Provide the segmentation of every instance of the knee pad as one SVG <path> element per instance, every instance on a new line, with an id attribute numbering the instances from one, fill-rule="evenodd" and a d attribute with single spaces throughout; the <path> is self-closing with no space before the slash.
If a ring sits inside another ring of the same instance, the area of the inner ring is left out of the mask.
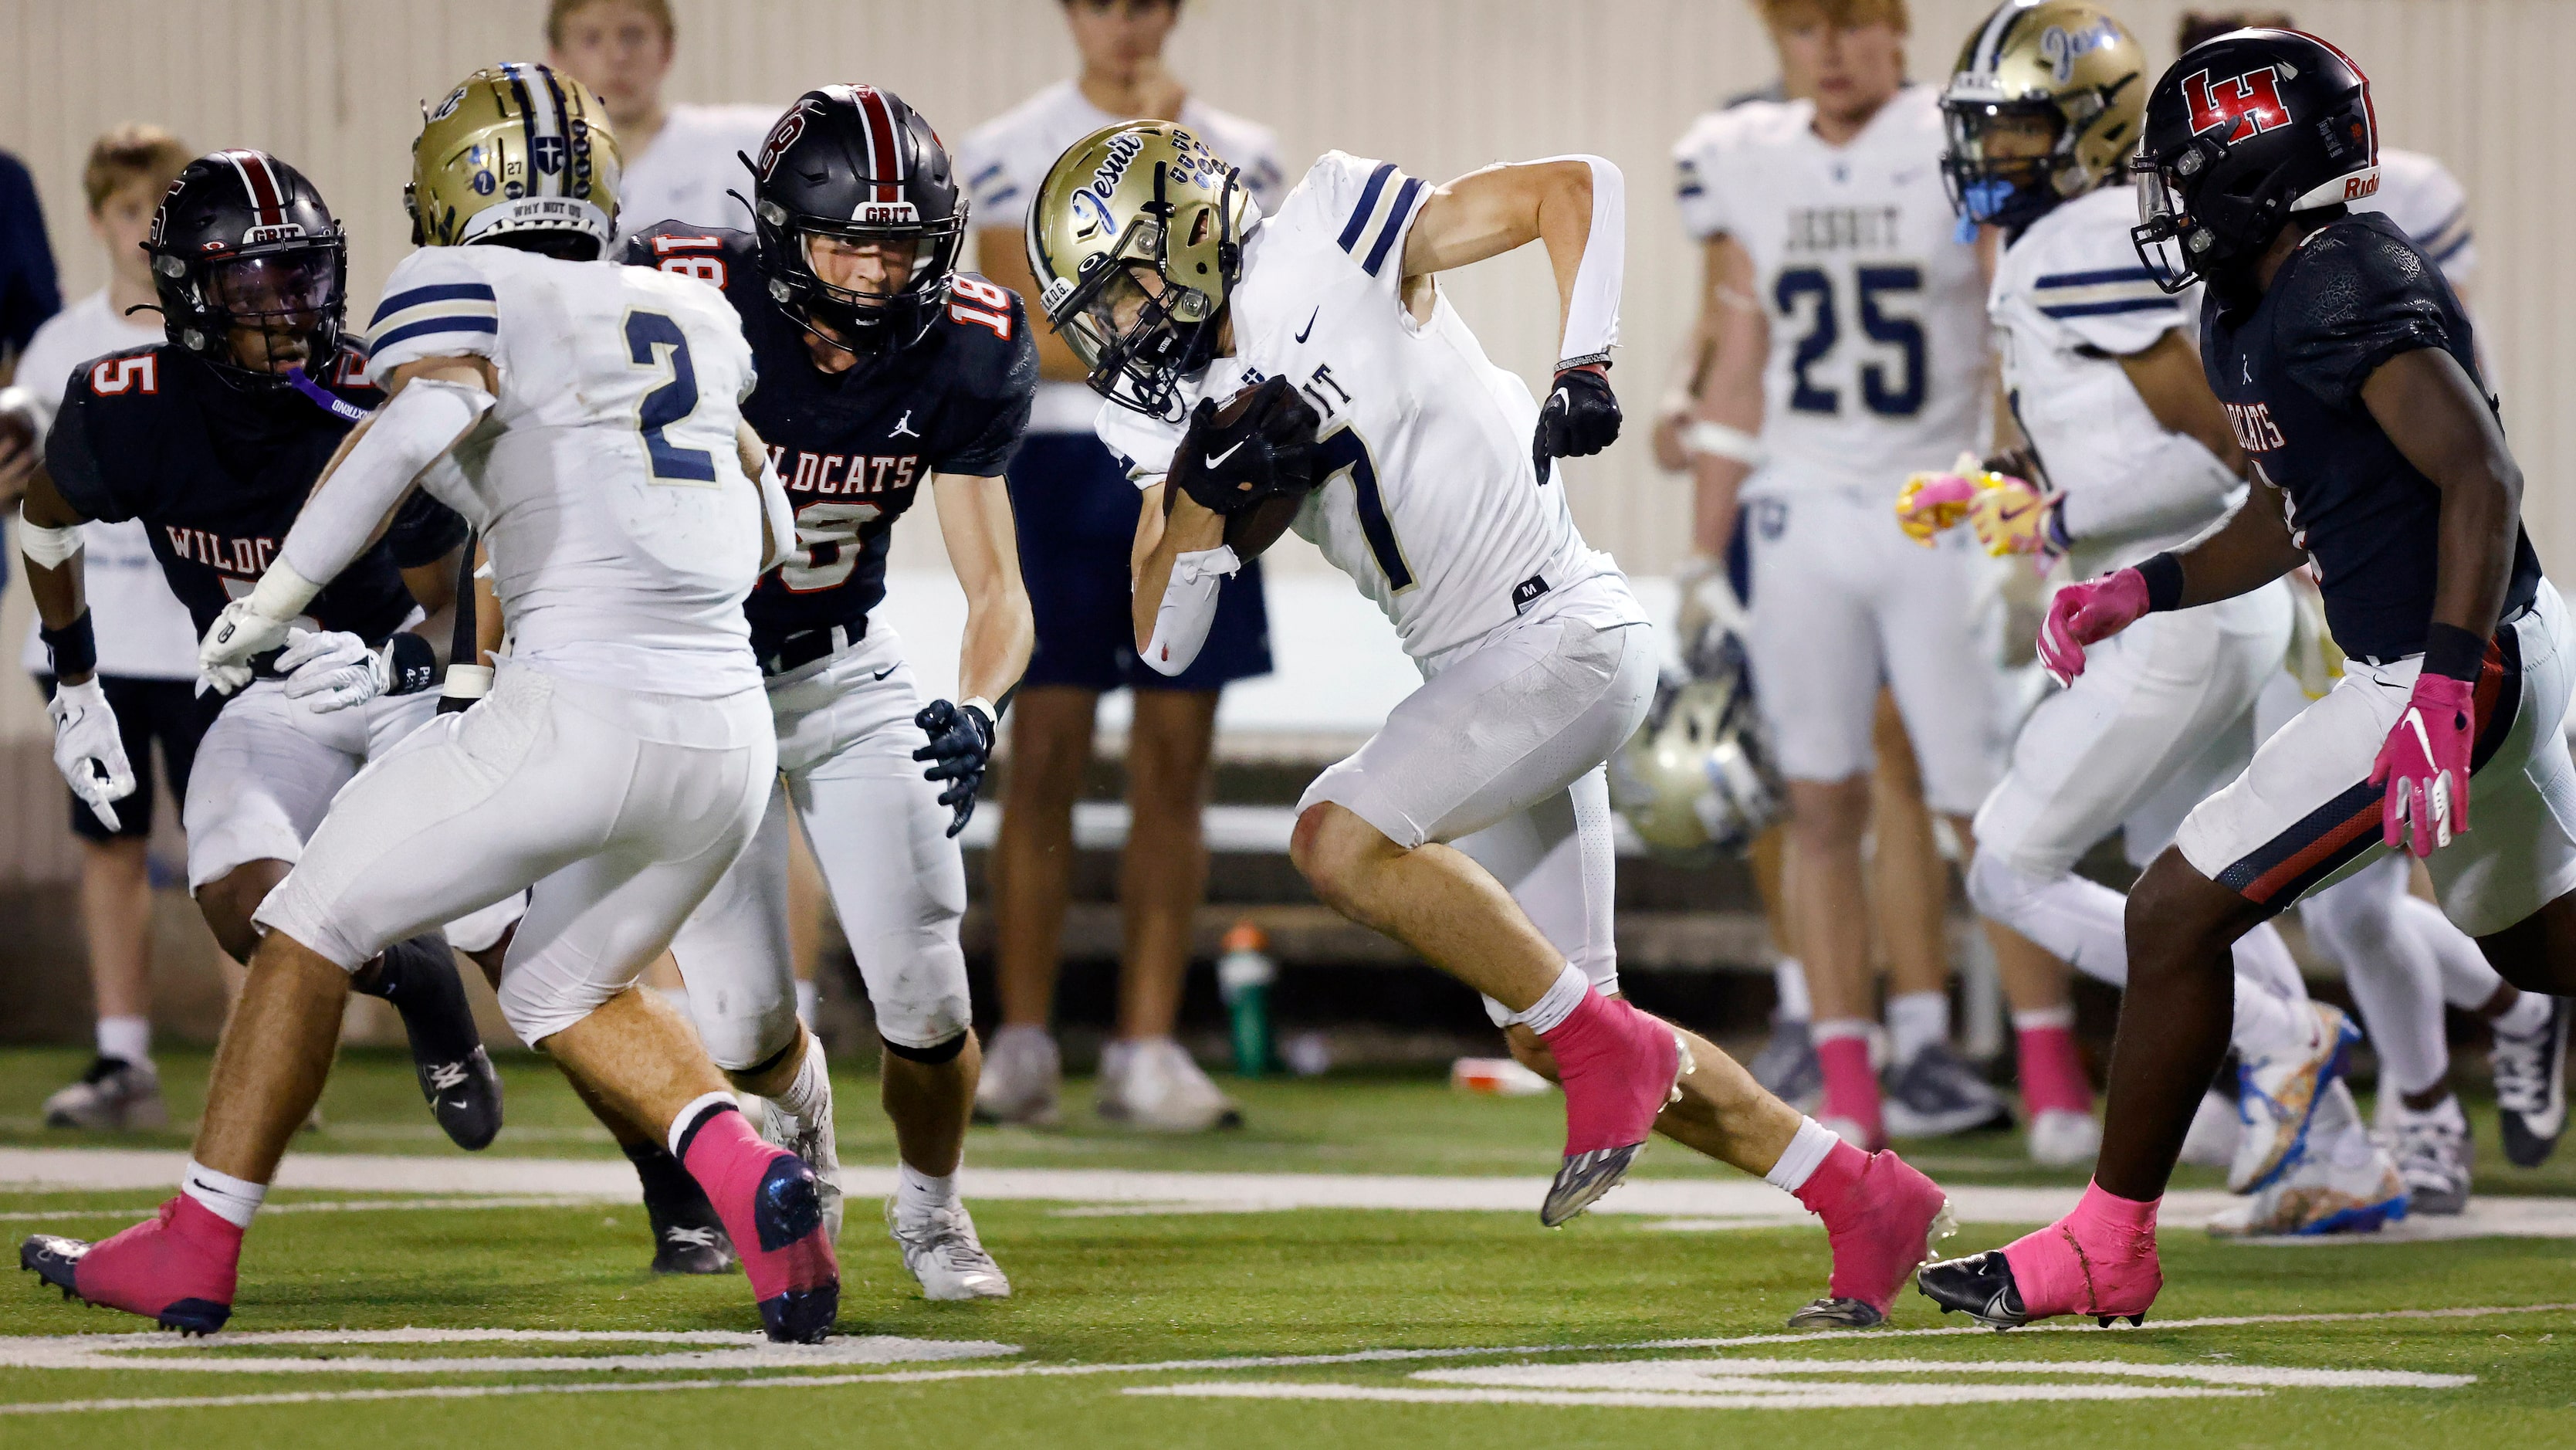
<path id="1" fill-rule="evenodd" d="M 861 966 L 878 1034 L 908 1057 L 917 1052 L 955 1051 L 949 1045 L 961 1037 L 971 1023 L 971 1006 L 963 956 L 951 924 L 925 926 L 873 944 L 867 955 L 878 964 Z"/>
<path id="2" fill-rule="evenodd" d="M 514 965 L 505 973 L 496 995 L 506 1021 L 525 1046 L 535 1049 L 545 1039 L 573 1025 L 632 985 L 631 980 L 613 983 L 563 972 L 541 955 L 536 961 Z"/>
<path id="3" fill-rule="evenodd" d="M 959 1056 L 967 1039 L 967 1030 L 961 1027 L 945 1041 L 931 1046 L 919 1047 L 904 1044 L 880 1034 L 881 1042 L 887 1051 L 905 1060 L 932 1066 L 946 1064 Z"/>
<path id="4" fill-rule="evenodd" d="M 715 1065 L 729 1074 L 752 1073 L 793 1047 L 801 1038 L 792 987 L 784 992 L 739 992 L 720 986 L 704 986 L 689 993 L 689 1012 L 701 1040 Z"/>

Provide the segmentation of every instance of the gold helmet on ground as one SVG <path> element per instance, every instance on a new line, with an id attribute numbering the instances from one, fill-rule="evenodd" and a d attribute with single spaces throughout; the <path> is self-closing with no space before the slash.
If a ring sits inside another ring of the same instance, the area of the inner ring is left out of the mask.
<path id="1" fill-rule="evenodd" d="M 414 145 L 413 176 L 404 193 L 415 245 L 464 245 L 507 234 L 554 232 L 593 241 L 589 256 L 601 255 L 614 236 L 621 163 L 603 105 L 581 82 L 540 63 L 506 63 L 477 71 L 457 86 L 434 110 L 424 105 L 424 126 Z"/>
<path id="2" fill-rule="evenodd" d="M 1698 866 L 1744 850 L 1784 812 L 1785 796 L 1758 719 L 1741 638 L 1723 623 L 1711 623 L 1693 647 L 1686 671 L 1666 671 L 1645 722 L 1607 764 L 1611 802 L 1656 856 L 1672 864 Z"/>
<path id="3" fill-rule="evenodd" d="M 1212 359 L 1226 302 L 1241 272 L 1242 243 L 1260 215 L 1234 167 L 1215 155 L 1197 134 L 1173 121 L 1126 121 L 1098 130 L 1067 149 L 1051 167 L 1027 216 L 1026 250 L 1049 322 L 1091 368 L 1089 384 L 1112 401 L 1147 414 L 1177 418 L 1179 382 Z"/>
<path id="4" fill-rule="evenodd" d="M 1949 139 L 1943 168 L 1963 223 L 2024 227 L 2064 200 L 2087 193 L 2121 171 L 2139 136 L 2147 83 L 2143 53 L 2130 33 L 2100 7 L 2082 0 L 2006 0 L 1972 33 L 1941 100 Z M 2049 130 L 2044 148 L 2030 133 L 2035 121 Z"/>

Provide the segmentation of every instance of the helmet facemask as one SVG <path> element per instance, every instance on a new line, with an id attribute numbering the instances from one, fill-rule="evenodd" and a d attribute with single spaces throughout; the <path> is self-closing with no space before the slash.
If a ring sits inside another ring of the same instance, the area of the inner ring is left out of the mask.
<path id="1" fill-rule="evenodd" d="M 761 252 L 773 297 L 794 320 L 825 341 L 861 355 L 902 349 L 923 336 L 944 304 L 968 227 L 968 207 L 961 197 L 953 217 L 928 223 L 837 223 L 812 215 L 793 214 L 771 201 L 756 207 Z M 889 286 L 847 286 L 828 279 L 842 270 L 832 253 L 844 247 L 871 248 L 905 260 L 903 276 Z"/>
<path id="2" fill-rule="evenodd" d="M 1152 417 L 1180 420 L 1179 388 L 1185 379 L 1203 370 L 1215 355 L 1225 313 L 1225 296 L 1241 272 L 1241 244 L 1232 231 L 1233 198 L 1240 185 L 1239 171 L 1229 168 L 1214 203 L 1193 203 L 1180 216 L 1168 198 L 1166 164 L 1156 162 L 1153 202 L 1138 211 L 1111 250 L 1088 257 L 1076 281 L 1059 285 L 1042 301 L 1050 322 L 1091 369 L 1087 384 L 1112 402 Z M 1212 288 L 1193 284 L 1180 276 L 1213 283 Z"/>
<path id="3" fill-rule="evenodd" d="M 164 251 L 155 256 L 153 268 L 163 311 L 176 322 L 181 342 L 231 381 L 283 386 L 288 367 L 313 370 L 339 350 L 346 312 L 346 258 L 344 238 L 334 235 L 327 238 L 303 238 L 202 260 Z"/>
<path id="4" fill-rule="evenodd" d="M 2074 152 L 2080 127 L 2070 126 L 2055 99 L 1961 96 L 1954 92 L 1942 101 L 1948 142 L 1942 165 L 1952 204 L 1964 224 L 1986 224 L 2010 228 L 2025 227 L 2084 187 L 2084 174 Z M 1997 156 L 1989 143 L 2005 132 L 2019 132 L 2033 122 L 2045 122 L 2050 134 L 2045 151 Z"/>

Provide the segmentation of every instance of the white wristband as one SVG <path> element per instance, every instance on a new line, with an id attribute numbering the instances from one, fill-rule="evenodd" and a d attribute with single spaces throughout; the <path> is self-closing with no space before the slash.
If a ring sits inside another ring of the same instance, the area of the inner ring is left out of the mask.
<path id="1" fill-rule="evenodd" d="M 1544 158 L 1549 161 L 1581 161 L 1591 169 L 1592 191 L 1590 225 L 1575 277 L 1561 343 L 1558 370 L 1581 366 L 1606 364 L 1618 341 L 1618 316 L 1623 284 L 1625 240 L 1624 176 L 1615 164 L 1598 156 L 1581 154 Z"/>
<path id="2" fill-rule="evenodd" d="M 970 708 L 979 709 L 988 722 L 994 721 L 998 713 L 992 701 L 986 697 L 974 696 L 959 702 L 958 707 L 960 711 Z"/>
<path id="3" fill-rule="evenodd" d="M 1681 441 L 1685 451 L 1695 456 L 1714 456 L 1732 459 L 1751 467 L 1759 467 L 1765 455 L 1758 438 L 1745 430 L 1709 420 L 1698 420 L 1683 430 Z"/>
<path id="4" fill-rule="evenodd" d="M 492 686 L 495 670 L 489 666 L 462 664 L 451 664 L 445 672 L 441 693 L 443 697 L 451 699 L 478 700 L 489 694 Z"/>
<path id="5" fill-rule="evenodd" d="M 321 586 L 305 579 L 281 556 L 264 572 L 245 601 L 253 613 L 276 622 L 293 621 L 304 613 Z"/>

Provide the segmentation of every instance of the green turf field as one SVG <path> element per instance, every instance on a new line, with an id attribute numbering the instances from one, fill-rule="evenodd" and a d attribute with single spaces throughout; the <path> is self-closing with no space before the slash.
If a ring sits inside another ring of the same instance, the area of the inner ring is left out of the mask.
<path id="1" fill-rule="evenodd" d="M 2557 1445 L 2576 1441 L 2576 1238 L 2529 1237 L 2311 1247 L 2219 1245 L 2192 1231 L 2166 1235 L 2168 1289 L 2144 1331 L 1965 1332 L 1909 1292 L 1892 1331 L 1834 1337 L 1784 1335 L 1782 1317 L 1822 1289 L 1826 1245 L 1812 1229 L 1671 1232 L 1638 1215 L 1597 1214 L 1550 1234 L 1527 1212 L 1098 1212 L 1046 1201 L 983 1202 L 978 1223 L 1018 1288 L 1009 1303 L 925 1305 L 859 1200 L 844 1237 L 844 1339 L 814 1350 L 760 1347 L 742 1280 L 657 1280 L 646 1274 L 641 1209 L 614 1201 L 460 1207 L 391 1194 L 281 1190 L 251 1236 L 233 1327 L 204 1345 L 131 1330 L 139 1321 L 60 1302 L 23 1275 L 0 1291 L 0 1446 L 224 1438 L 247 1444 L 642 1446 L 764 1443 L 1312 1446 L 1773 1445 L 1994 1444 L 2068 1435 L 2084 1445 Z M 1463 1099 L 1430 1082 L 1330 1081 L 1250 1085 L 1244 1132 L 1177 1146 L 1114 1133 L 1079 1114 L 1063 1134 L 978 1130 L 970 1165 L 1529 1176 L 1549 1166 L 1554 1102 Z M 301 1152 L 450 1154 L 426 1124 L 399 1058 L 352 1053 Z M 612 1152 L 541 1063 L 510 1063 L 510 1122 L 495 1155 L 599 1158 Z M 167 1194 L 158 1187 L 74 1192 L 0 1191 L 0 1227 L 99 1236 Z M 1923 1145 L 1911 1154 L 1952 1182 L 2075 1182 L 2013 1167 L 2010 1138 Z M 76 1053 L 0 1053 L 0 1104 L 30 1104 L 80 1065 Z M 844 1156 L 854 1165 L 886 1159 L 866 1077 L 841 1081 Z M 110 1146 L 0 1113 L 0 1145 Z M 194 1114 L 204 1059 L 165 1060 L 176 1115 Z M 2561 1172 L 2484 1174 L 2480 1192 L 2571 1187 Z M 1646 1161 L 1664 1176 L 1701 1173 L 1669 1145 Z M 1979 1223 L 1953 1247 L 1990 1247 L 2018 1230 Z M 183 1135 L 159 1135 L 123 1146 L 185 1147 Z"/>

